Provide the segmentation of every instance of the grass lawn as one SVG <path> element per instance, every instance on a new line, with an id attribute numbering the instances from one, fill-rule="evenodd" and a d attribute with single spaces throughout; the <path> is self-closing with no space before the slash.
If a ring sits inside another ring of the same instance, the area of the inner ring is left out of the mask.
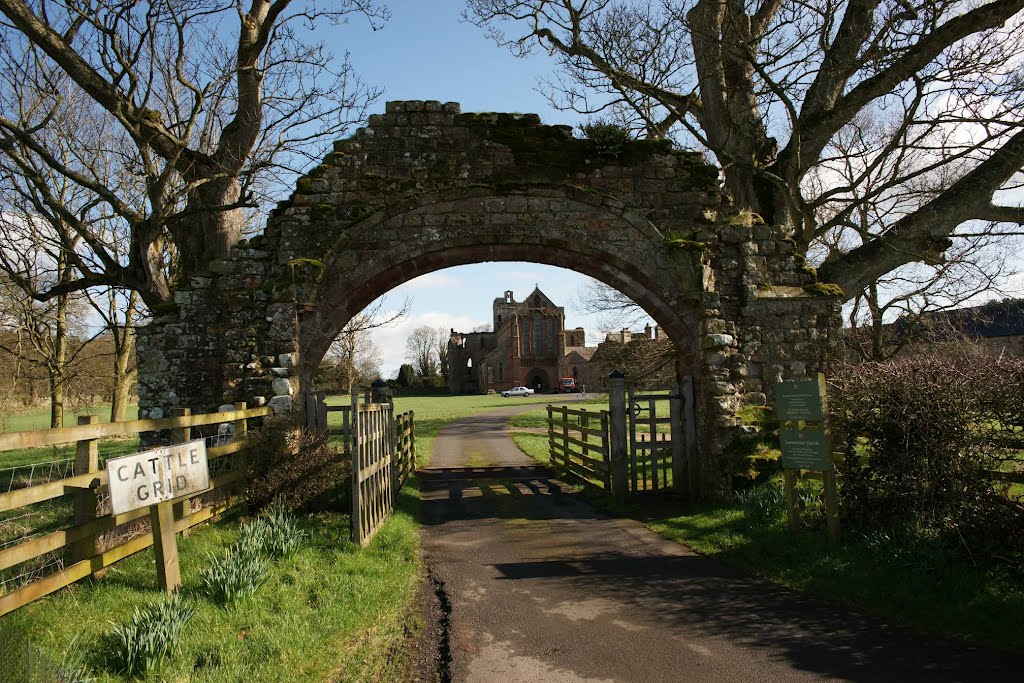
<path id="1" fill-rule="evenodd" d="M 36 409 L 0 414 L 0 432 L 23 431 L 42 429 L 48 429 L 50 425 L 50 411 L 48 407 L 41 409 Z M 77 424 L 77 416 L 82 415 L 97 415 L 100 422 L 109 422 L 110 412 L 110 403 L 102 403 L 71 410 L 67 408 L 64 412 L 64 426 L 73 426 Z M 128 405 L 126 412 L 126 419 L 133 420 L 137 418 L 138 405 Z"/>
<path id="2" fill-rule="evenodd" d="M 0 470 L 36 464 L 55 462 L 74 458 L 76 447 L 73 443 L 45 447 L 20 449 L 0 452 Z M 49 429 L 50 413 L 48 408 L 0 415 L 0 433 L 9 432 Z M 138 451 L 138 437 L 101 439 L 99 443 L 101 462 L 106 458 L 132 453 Z M 110 404 L 98 404 L 96 405 L 65 412 L 65 426 L 75 426 L 79 415 L 97 415 L 100 422 L 109 422 Z M 137 405 L 130 405 L 127 410 L 126 418 L 131 421 L 137 418 Z M 10 485 L 9 474 L 0 474 L 0 490 L 5 490 Z M 24 473 L 14 473 L 15 479 Z"/>
<path id="3" fill-rule="evenodd" d="M 348 542 L 348 516 L 329 512 L 302 519 L 311 540 L 294 560 L 283 560 L 273 567 L 268 583 L 256 594 L 225 610 L 207 599 L 199 589 L 199 572 L 210 554 L 218 554 L 238 536 L 238 522 L 229 521 L 203 526 L 179 541 L 185 595 L 197 609 L 186 631 L 180 653 L 147 681 L 369 681 L 401 679 L 401 660 L 395 656 L 413 625 L 411 607 L 420 573 L 417 515 L 418 493 L 415 476 L 405 486 L 400 507 L 366 550 Z M 99 580 L 81 582 L 3 617 L 7 622 L 28 633 L 34 642 L 58 660 L 77 634 L 89 665 L 103 683 L 125 680 L 113 670 L 109 650 L 112 624 L 125 622 L 136 608 L 158 600 L 152 549 L 116 564 Z M 477 396 L 400 398 L 395 402 L 398 411 L 415 410 L 417 442 L 421 465 L 428 461 L 436 433 L 449 422 L 463 416 L 523 402 L 545 404 L 557 397 L 548 396 L 508 399 L 493 395 Z"/>
<path id="4" fill-rule="evenodd" d="M 511 428 L 534 428 L 547 429 L 547 414 L 546 405 L 549 403 L 556 406 L 561 405 L 568 405 L 573 409 L 584 409 L 595 412 L 608 409 L 608 395 L 597 395 L 593 398 L 583 401 L 575 401 L 571 403 L 560 403 L 557 396 L 551 396 L 551 400 L 545 402 L 543 406 L 528 411 L 512 417 L 509 422 Z"/>
<path id="5" fill-rule="evenodd" d="M 636 519 L 666 538 L 682 543 L 698 552 L 780 584 L 811 593 L 936 634 L 972 641 L 1015 652 L 1024 652 L 1024 580 L 1004 572 L 974 566 L 925 535 L 847 534 L 840 546 L 832 547 L 826 536 L 819 502 L 817 481 L 802 482 L 804 499 L 810 505 L 804 516 L 807 529 L 797 534 L 788 529 L 780 483 L 773 481 L 759 486 L 735 502 L 692 506 L 666 496 L 616 503 L 594 487 L 577 487 L 584 496 L 613 515 Z M 548 464 L 547 436 L 520 432 L 512 435 L 520 449 L 542 464 Z"/>
<path id="6" fill-rule="evenodd" d="M 414 481 L 404 490 L 400 507 L 365 550 L 348 542 L 348 515 L 323 513 L 301 518 L 309 539 L 293 560 L 283 559 L 273 565 L 268 582 L 256 593 L 227 608 L 210 601 L 200 590 L 199 574 L 211 554 L 219 555 L 238 536 L 238 523 L 230 520 L 208 525 L 179 540 L 184 596 L 197 609 L 181 642 L 181 652 L 147 677 L 148 681 L 231 682 L 246 681 L 301 682 L 398 680 L 403 662 L 399 654 L 412 618 L 411 606 L 419 575 L 419 538 L 415 514 L 418 497 Z M 101 580 L 82 582 L 4 617 L 57 660 L 75 637 L 84 649 L 86 662 L 102 683 L 127 680 L 113 670 L 109 653 L 112 624 L 127 621 L 136 607 L 159 600 L 152 549 L 116 564 Z"/>

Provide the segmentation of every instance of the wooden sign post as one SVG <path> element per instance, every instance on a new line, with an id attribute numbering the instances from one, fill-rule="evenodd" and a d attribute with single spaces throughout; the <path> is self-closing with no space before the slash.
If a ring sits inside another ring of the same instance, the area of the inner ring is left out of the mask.
<path id="1" fill-rule="evenodd" d="M 204 439 L 199 439 L 186 443 L 164 447 L 110 460 L 106 464 L 108 475 L 112 510 L 114 515 L 149 506 L 157 569 L 158 587 L 168 592 L 177 591 L 181 583 L 175 532 L 174 506 L 176 500 L 210 489 L 208 461 Z"/>
<path id="2" fill-rule="evenodd" d="M 825 379 L 823 373 L 817 373 L 816 379 L 780 382 L 775 384 L 776 414 L 781 423 L 780 434 L 780 443 L 789 525 L 792 530 L 798 530 L 800 521 L 796 485 L 800 470 L 822 471 L 826 517 L 829 536 L 833 542 L 838 542 L 840 535 L 837 491 L 831 437 L 827 422 L 827 395 Z"/>

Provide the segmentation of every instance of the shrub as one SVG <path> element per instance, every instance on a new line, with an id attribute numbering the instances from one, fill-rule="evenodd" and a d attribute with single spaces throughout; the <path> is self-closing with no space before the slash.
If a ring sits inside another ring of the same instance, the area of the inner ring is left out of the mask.
<path id="1" fill-rule="evenodd" d="M 625 147 L 633 138 L 628 128 L 608 120 L 598 120 L 594 122 L 582 125 L 581 130 L 585 138 L 594 142 L 595 150 L 599 156 L 610 157 L 616 157 L 620 155 Z"/>
<path id="2" fill-rule="evenodd" d="M 277 501 L 290 509 L 307 509 L 324 506 L 332 495 L 343 490 L 350 471 L 350 463 L 342 457 L 338 450 L 321 437 L 309 431 L 296 429 L 288 423 L 277 421 L 267 421 L 262 429 L 253 431 L 248 438 L 247 450 L 249 454 L 246 493 L 249 506 L 255 512 L 263 511 Z"/>
<path id="3" fill-rule="evenodd" d="M 1020 415 L 1024 361 L 997 359 L 976 348 L 962 345 L 937 352 L 908 356 L 885 362 L 843 366 L 834 377 L 830 413 L 835 431 L 845 439 L 841 484 L 841 502 L 846 523 L 863 530 L 917 526 L 936 531 L 950 543 L 961 545 L 976 561 L 980 556 L 1020 564 L 1024 545 L 1011 532 L 1024 524 L 1024 509 L 993 482 L 987 471 L 1002 467 L 1006 457 L 1021 450 Z"/>
<path id="4" fill-rule="evenodd" d="M 180 637 L 186 625 L 194 614 L 194 610 L 177 592 L 157 603 L 135 611 L 130 622 L 113 626 L 113 638 L 115 642 L 114 657 L 119 670 L 129 676 L 136 676 L 160 667 L 166 657 L 180 650 Z"/>

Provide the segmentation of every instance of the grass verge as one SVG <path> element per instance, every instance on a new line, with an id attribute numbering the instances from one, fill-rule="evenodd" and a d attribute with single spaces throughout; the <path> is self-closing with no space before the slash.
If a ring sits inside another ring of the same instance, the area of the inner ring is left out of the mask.
<path id="1" fill-rule="evenodd" d="M 419 496 L 413 479 L 402 493 L 399 507 L 366 549 L 348 542 L 348 515 L 323 513 L 300 518 L 309 540 L 293 559 L 277 561 L 270 569 L 268 581 L 258 592 L 224 609 L 205 597 L 200 588 L 200 573 L 212 554 L 218 555 L 237 538 L 239 525 L 235 520 L 209 525 L 179 540 L 184 595 L 197 610 L 181 641 L 181 653 L 144 680 L 221 682 L 249 680 L 302 682 L 399 680 L 403 663 L 400 651 L 411 623 L 411 608 L 420 570 L 418 526 L 415 520 Z M 136 607 L 158 601 L 152 550 L 148 550 L 113 566 L 101 580 L 80 583 L 4 617 L 29 634 L 33 641 L 57 658 L 75 639 L 85 652 L 85 662 L 102 683 L 127 680 L 114 672 L 110 650 L 112 624 L 127 621 Z"/>

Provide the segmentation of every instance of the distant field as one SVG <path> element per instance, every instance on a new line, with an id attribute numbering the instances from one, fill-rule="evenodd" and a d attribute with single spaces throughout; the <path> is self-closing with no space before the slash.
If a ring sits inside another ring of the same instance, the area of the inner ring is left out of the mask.
<path id="1" fill-rule="evenodd" d="M 486 395 L 403 397 L 395 398 L 395 407 L 398 412 L 414 411 L 417 459 L 417 466 L 424 466 L 428 464 L 431 456 L 434 438 L 439 430 L 448 423 L 459 418 L 493 409 L 512 405 L 557 403 L 560 397 L 556 394 L 504 398 L 496 394 Z M 350 399 L 346 396 L 332 396 L 327 399 L 328 405 L 343 405 Z M 331 412 L 328 424 L 340 426 L 341 414 Z"/>
<path id="2" fill-rule="evenodd" d="M 4 413 L 0 413 L 0 433 L 16 431 L 23 431 L 50 428 L 50 412 L 49 408 Z M 65 426 L 72 426 L 77 424 L 78 415 L 97 415 L 101 422 L 108 422 L 110 414 L 110 403 L 102 403 L 64 411 L 64 420 Z M 129 405 L 127 411 L 127 419 L 132 420 L 137 419 L 138 405 Z"/>

